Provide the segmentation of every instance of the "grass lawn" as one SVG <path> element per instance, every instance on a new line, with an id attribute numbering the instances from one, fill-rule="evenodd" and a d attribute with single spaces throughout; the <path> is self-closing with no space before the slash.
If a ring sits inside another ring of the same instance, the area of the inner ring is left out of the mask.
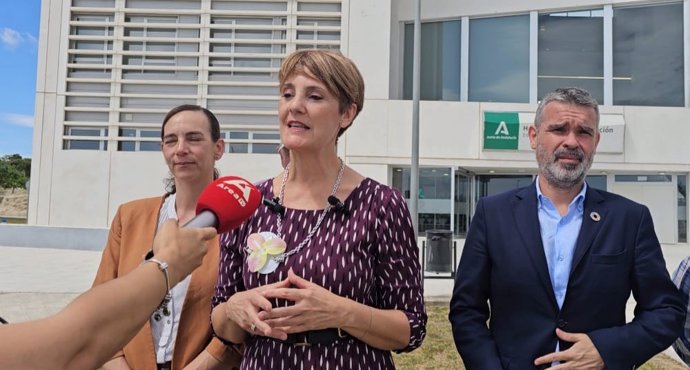
<path id="1" fill-rule="evenodd" d="M 421 347 L 412 352 L 398 355 L 394 353 L 394 361 L 399 370 L 414 370 L 429 369 L 437 370 L 456 369 L 461 370 L 465 369 L 455 347 L 452 337 L 450 324 L 447 318 L 448 312 L 448 304 L 432 303 L 427 305 L 428 314 L 427 335 Z M 663 354 L 659 354 L 640 368 L 642 370 L 687 370 L 687 368 Z"/>

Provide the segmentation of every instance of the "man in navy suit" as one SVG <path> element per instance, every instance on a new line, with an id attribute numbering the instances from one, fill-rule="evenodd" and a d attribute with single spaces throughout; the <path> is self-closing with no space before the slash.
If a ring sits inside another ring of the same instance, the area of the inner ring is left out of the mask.
<path id="1" fill-rule="evenodd" d="M 584 181 L 600 138 L 598 129 L 599 113 L 597 103 L 588 92 L 578 88 L 562 88 L 545 95 L 537 110 L 534 125 L 529 130 L 530 145 L 535 151 L 539 167 L 537 179 L 532 185 L 479 200 L 476 207 L 457 272 L 449 316 L 456 346 L 467 368 L 482 370 L 505 369 L 632 369 L 669 346 L 683 330 L 684 310 L 679 294 L 668 274 L 649 211 L 646 207 L 620 196 L 590 188 Z M 636 301 L 635 320 L 626 324 L 625 309 L 631 291 Z"/>

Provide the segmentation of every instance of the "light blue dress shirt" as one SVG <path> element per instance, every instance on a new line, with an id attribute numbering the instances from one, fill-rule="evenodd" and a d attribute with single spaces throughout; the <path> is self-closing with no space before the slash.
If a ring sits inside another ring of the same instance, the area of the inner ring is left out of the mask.
<path id="1" fill-rule="evenodd" d="M 536 187 L 538 202 L 538 215 L 543 246 L 547 262 L 551 282 L 559 309 L 562 308 L 567 289 L 572 262 L 578 236 L 581 228 L 584 209 L 584 199 L 588 184 L 584 183 L 583 188 L 571 202 L 565 215 L 561 216 L 557 209 L 549 198 L 542 193 L 539 186 L 539 181 L 537 177 Z M 557 341 L 556 352 L 560 349 Z"/>
<path id="2" fill-rule="evenodd" d="M 582 221 L 584 209 L 584 200 L 587 187 L 585 182 L 582 189 L 569 205 L 567 213 L 562 217 L 550 199 L 541 192 L 537 178 L 536 189 L 538 197 L 538 215 L 540 226 L 541 236 L 551 281 L 559 308 L 561 308 L 566 294 L 570 271 L 572 264 L 573 256 Z"/>

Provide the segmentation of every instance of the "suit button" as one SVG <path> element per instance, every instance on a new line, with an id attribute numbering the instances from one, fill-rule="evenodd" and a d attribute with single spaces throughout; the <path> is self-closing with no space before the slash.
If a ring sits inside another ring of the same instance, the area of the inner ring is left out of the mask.
<path id="1" fill-rule="evenodd" d="M 567 326 L 568 322 L 562 319 L 559 319 L 557 322 L 557 327 L 561 329 L 563 329 Z"/>

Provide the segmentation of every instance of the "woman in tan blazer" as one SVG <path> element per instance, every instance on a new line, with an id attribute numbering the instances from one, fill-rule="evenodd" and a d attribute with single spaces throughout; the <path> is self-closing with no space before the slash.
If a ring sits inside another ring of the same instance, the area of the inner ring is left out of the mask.
<path id="1" fill-rule="evenodd" d="M 172 109 L 164 119 L 161 131 L 161 149 L 172 176 L 168 182 L 168 191 L 164 196 L 137 200 L 121 205 L 112 223 L 108 239 L 94 283 L 98 285 L 125 274 L 139 266 L 150 247 L 158 228 L 166 219 L 176 218 L 181 226 L 195 216 L 195 208 L 198 197 L 202 191 L 218 174 L 214 167 L 216 161 L 224 154 L 224 143 L 220 136 L 219 122 L 210 110 L 194 105 L 183 105 Z M 239 365 L 241 356 L 237 348 L 227 347 L 212 335 L 209 322 L 211 304 L 218 268 L 219 244 L 216 236 L 210 243 L 208 252 L 201 265 L 186 279 L 174 287 L 161 305 L 133 339 L 107 363 L 103 366 L 103 370 L 134 370 L 231 369 Z"/>

